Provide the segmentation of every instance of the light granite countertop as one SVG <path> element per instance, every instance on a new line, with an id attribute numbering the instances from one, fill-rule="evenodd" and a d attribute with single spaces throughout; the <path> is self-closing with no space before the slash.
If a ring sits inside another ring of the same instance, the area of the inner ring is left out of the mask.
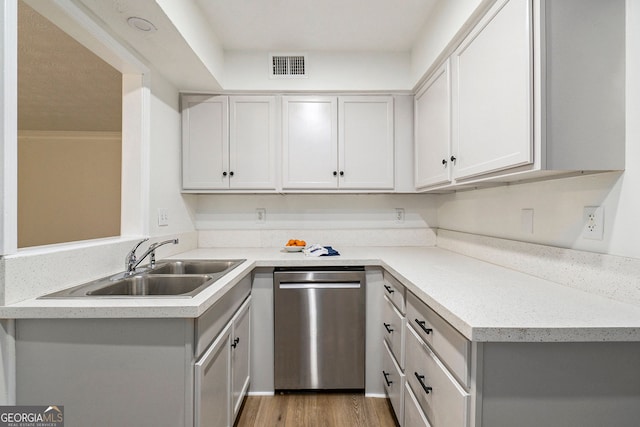
<path id="1" fill-rule="evenodd" d="M 239 248 L 195 249 L 170 258 L 180 259 L 247 259 L 244 263 L 193 298 L 105 299 L 80 298 L 70 299 L 30 299 L 0 308 L 0 318 L 10 319 L 33 318 L 152 318 L 170 317 L 191 318 L 200 316 L 229 290 L 256 267 L 343 265 L 379 266 L 390 272 L 412 292 L 432 308 L 470 340 L 483 342 L 626 341 L 640 341 L 640 307 L 606 298 L 435 247 L 353 247 L 339 249 L 341 257 L 307 257 L 301 253 L 289 253 L 277 248 Z"/>

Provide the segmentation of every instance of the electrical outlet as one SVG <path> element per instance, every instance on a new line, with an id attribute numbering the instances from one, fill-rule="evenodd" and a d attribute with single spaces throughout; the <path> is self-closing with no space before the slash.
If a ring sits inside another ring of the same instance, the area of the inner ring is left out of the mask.
<path id="1" fill-rule="evenodd" d="M 583 218 L 583 226 L 582 237 L 586 239 L 599 240 L 603 240 L 604 226 L 604 207 L 600 206 L 596 207 L 584 207 Z"/>
<path id="2" fill-rule="evenodd" d="M 405 210 L 402 208 L 396 208 L 395 211 L 395 220 L 397 223 L 401 223 L 404 222 L 405 218 Z"/>
<path id="3" fill-rule="evenodd" d="M 168 209 L 164 208 L 158 208 L 158 226 L 168 226 L 169 224 Z"/>
<path id="4" fill-rule="evenodd" d="M 259 223 L 265 223 L 266 221 L 266 209 L 264 208 L 257 208 L 256 211 L 256 222 Z"/>

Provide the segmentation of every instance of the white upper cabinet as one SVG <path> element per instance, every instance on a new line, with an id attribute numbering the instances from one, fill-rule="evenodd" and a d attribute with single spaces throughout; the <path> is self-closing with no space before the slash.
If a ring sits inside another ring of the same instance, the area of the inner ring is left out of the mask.
<path id="1" fill-rule="evenodd" d="M 244 190 L 276 190 L 276 141 L 277 123 L 275 98 L 271 96 L 213 96 L 189 95 L 182 98 L 182 131 L 183 189 L 188 190 L 225 190 L 229 189 Z"/>
<path id="2" fill-rule="evenodd" d="M 276 155 L 276 131 L 277 123 L 275 98 L 271 96 L 232 96 L 230 100 L 230 116 L 229 171 L 234 174 L 229 179 L 229 187 L 236 189 L 276 189 L 276 167 L 275 163 Z"/>
<path id="3" fill-rule="evenodd" d="M 516 181 L 625 169 L 625 0 L 596 1 L 572 0 L 555 1 L 541 0 L 497 0 L 458 42 L 453 42 L 449 58 L 451 78 L 450 110 L 447 102 L 446 63 L 436 68 L 415 98 L 415 188 L 437 191 Z M 447 146 L 447 114 L 451 112 L 451 143 Z"/>
<path id="4" fill-rule="evenodd" d="M 532 36 L 531 1 L 509 0 L 489 12 L 482 21 L 461 44 L 452 56 L 453 80 L 453 146 L 452 153 L 454 166 L 453 173 L 454 178 L 464 178 L 533 162 L 532 127 Z"/>
<path id="5" fill-rule="evenodd" d="M 299 190 L 303 189 L 390 190 L 394 189 L 394 133 L 393 96 L 383 96 L 307 97 L 303 96 L 283 96 L 283 189 Z"/>
<path id="6" fill-rule="evenodd" d="M 392 190 L 394 186 L 394 123 L 393 96 L 347 96 L 339 98 L 339 131 L 338 135 L 339 149 L 339 173 L 338 186 L 342 189 L 387 189 Z"/>
<path id="7" fill-rule="evenodd" d="M 451 144 L 451 121 L 450 106 L 451 92 L 449 62 L 448 60 L 426 83 L 424 88 L 418 92 L 415 98 L 415 188 L 421 188 L 451 182 L 450 150 Z"/>
<path id="8" fill-rule="evenodd" d="M 228 173 L 229 141 L 228 96 L 182 96 L 182 161 L 183 189 L 201 189 L 224 188 L 228 187 L 228 177 L 222 174 Z"/>
<path id="9" fill-rule="evenodd" d="M 336 188 L 337 184 L 338 165 L 337 136 L 337 99 L 333 97 L 308 97 L 288 96 L 283 98 L 283 189 L 317 189 Z"/>

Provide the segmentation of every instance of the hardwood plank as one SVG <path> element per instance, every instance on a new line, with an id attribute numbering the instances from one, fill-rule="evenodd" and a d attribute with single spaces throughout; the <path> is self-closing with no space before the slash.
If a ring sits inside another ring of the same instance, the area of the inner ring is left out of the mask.
<path id="1" fill-rule="evenodd" d="M 286 394 L 271 396 L 250 396 L 245 399 L 244 405 L 236 423 L 236 427 L 258 427 L 271 426 L 294 427 L 398 427 L 387 399 L 366 397 L 362 394 L 322 393 L 300 393 L 298 394 Z"/>

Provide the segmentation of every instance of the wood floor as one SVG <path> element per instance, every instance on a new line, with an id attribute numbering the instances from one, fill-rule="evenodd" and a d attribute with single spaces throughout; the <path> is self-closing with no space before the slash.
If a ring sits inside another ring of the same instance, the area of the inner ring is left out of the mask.
<path id="1" fill-rule="evenodd" d="M 322 394 L 289 394 L 270 396 L 250 396 L 245 399 L 244 406 L 236 423 L 236 427 L 269 427 L 273 426 L 298 427 L 398 427 L 387 399 L 366 397 L 362 394 Z"/>

